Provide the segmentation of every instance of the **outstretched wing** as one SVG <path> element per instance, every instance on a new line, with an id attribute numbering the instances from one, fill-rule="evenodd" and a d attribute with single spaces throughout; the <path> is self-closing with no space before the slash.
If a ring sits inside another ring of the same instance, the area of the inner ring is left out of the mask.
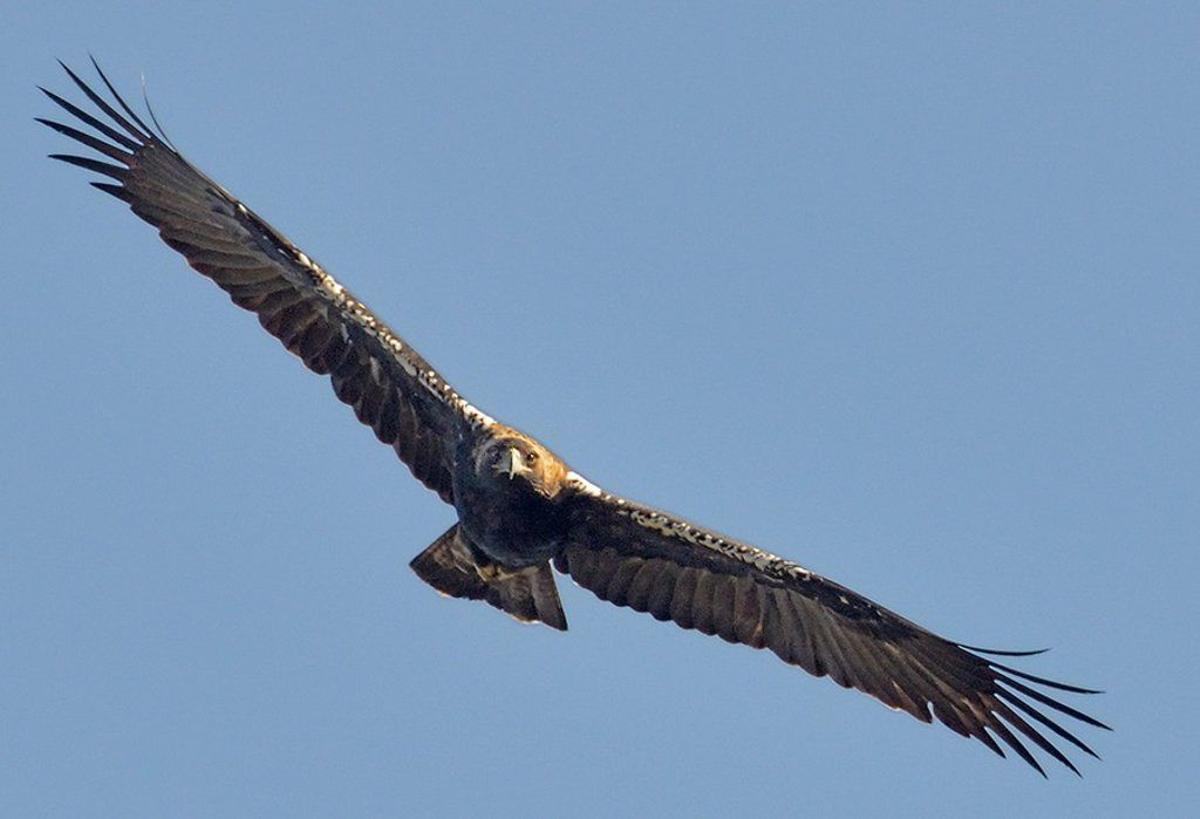
<path id="1" fill-rule="evenodd" d="M 453 502 L 449 450 L 459 430 L 489 426 L 493 421 L 466 402 L 429 364 L 319 265 L 240 201 L 185 160 L 160 133 L 149 127 L 125 104 L 93 59 L 95 67 L 121 113 L 63 64 L 70 77 L 108 122 L 43 88 L 49 98 L 103 138 L 51 120 L 38 120 L 119 164 L 73 155 L 54 154 L 53 158 L 97 172 L 116 181 L 91 184 L 127 203 L 138 216 L 156 227 L 165 243 L 185 256 L 189 264 L 228 293 L 234 303 L 257 314 L 262 325 L 316 373 L 330 376 L 336 394 L 382 442 L 391 445 L 417 478 L 448 502 Z"/>
<path id="2" fill-rule="evenodd" d="M 567 546 L 555 560 L 555 567 L 604 600 L 733 642 L 771 650 L 782 659 L 818 676 L 828 675 L 843 687 L 854 687 L 927 723 L 933 716 L 961 735 L 977 738 L 1002 757 L 1004 753 L 990 731 L 1042 774 L 1043 769 L 1016 734 L 1020 734 L 1078 774 L 1075 765 L 1026 718 L 1095 757 L 1088 746 L 1049 717 L 1041 706 L 1104 729 L 1105 725 L 1027 685 L 1022 680 L 1073 693 L 1098 693 L 1032 676 L 980 656 L 976 652 L 1014 655 L 1038 652 L 994 652 L 945 640 L 849 589 L 786 560 L 605 492 L 572 474 L 571 530 Z"/>

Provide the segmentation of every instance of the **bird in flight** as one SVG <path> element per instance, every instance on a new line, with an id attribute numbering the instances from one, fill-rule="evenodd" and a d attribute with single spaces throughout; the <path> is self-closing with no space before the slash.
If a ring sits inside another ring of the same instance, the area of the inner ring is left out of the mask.
<path id="1" fill-rule="evenodd" d="M 783 558 L 595 486 L 534 438 L 474 407 L 410 346 L 326 270 L 241 201 L 182 158 L 147 107 L 152 129 L 127 105 L 93 59 L 92 64 L 111 97 L 108 101 L 65 65 L 68 76 L 96 109 L 94 114 L 43 88 L 45 95 L 76 119 L 74 124 L 37 120 L 105 158 L 52 153 L 51 157 L 108 177 L 90 184 L 127 204 L 200 274 L 212 280 L 315 373 L 330 377 L 335 395 L 405 463 L 417 479 L 455 509 L 456 522 L 410 562 L 418 577 L 447 596 L 484 601 L 521 621 L 567 630 L 553 569 L 568 576 L 601 599 L 734 643 L 769 649 L 786 662 L 867 694 L 928 724 L 933 719 L 1005 756 L 1001 742 L 1045 776 L 1027 741 L 1078 774 L 1076 766 L 1045 734 L 1050 734 L 1095 758 L 1095 751 L 1058 722 L 1059 714 L 1102 729 L 1104 724 L 1040 689 L 1091 695 L 1099 692 L 1030 675 L 992 659 L 1040 653 L 987 650 L 947 640 L 833 581 Z"/>

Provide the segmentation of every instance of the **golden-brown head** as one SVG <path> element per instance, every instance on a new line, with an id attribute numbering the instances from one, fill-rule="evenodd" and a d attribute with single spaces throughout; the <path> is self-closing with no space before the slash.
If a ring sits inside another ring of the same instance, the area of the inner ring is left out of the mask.
<path id="1" fill-rule="evenodd" d="M 568 471 L 566 464 L 547 448 L 534 439 L 512 428 L 503 427 L 496 430 L 474 450 L 474 469 L 478 477 L 486 481 L 500 480 L 512 483 L 511 489 L 528 487 L 538 494 L 548 499 L 556 496 L 563 487 Z"/>

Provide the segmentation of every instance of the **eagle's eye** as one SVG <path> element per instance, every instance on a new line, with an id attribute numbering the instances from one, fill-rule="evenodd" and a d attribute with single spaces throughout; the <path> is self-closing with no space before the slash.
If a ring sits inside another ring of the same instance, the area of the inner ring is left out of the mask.
<path id="1" fill-rule="evenodd" d="M 534 463 L 539 459 L 539 455 L 535 450 L 531 450 L 525 454 L 526 461 L 530 464 Z"/>

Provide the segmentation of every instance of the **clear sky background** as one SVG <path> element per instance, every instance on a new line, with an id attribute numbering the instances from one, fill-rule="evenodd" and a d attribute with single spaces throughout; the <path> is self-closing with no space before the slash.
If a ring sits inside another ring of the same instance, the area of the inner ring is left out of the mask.
<path id="1" fill-rule="evenodd" d="M 1194 4 L 725 5 L 721 4 L 404 4 L 400 6 L 207 3 L 6 4 L 0 40 L 3 277 L 0 416 L 0 810 L 5 816 L 451 815 L 771 814 L 1180 815 L 1197 801 L 1197 541 L 1200 537 L 1199 14 Z M 484 605 L 439 598 L 405 567 L 453 518 L 314 376 L 116 202 L 86 187 L 86 174 L 42 159 L 68 143 L 31 120 L 57 112 L 33 85 L 71 92 L 53 57 L 84 67 L 90 49 L 135 99 L 143 70 L 160 118 L 183 151 L 337 274 L 486 411 L 538 435 L 593 481 L 792 557 L 959 641 L 1013 648 L 1055 647 L 1022 669 L 1109 691 L 1079 703 L 1118 730 L 1079 732 L 1106 760 L 1082 759 L 1083 780 L 1050 766 L 1051 779 L 774 659 L 607 605 L 564 580 L 570 633 L 518 625 Z"/>

